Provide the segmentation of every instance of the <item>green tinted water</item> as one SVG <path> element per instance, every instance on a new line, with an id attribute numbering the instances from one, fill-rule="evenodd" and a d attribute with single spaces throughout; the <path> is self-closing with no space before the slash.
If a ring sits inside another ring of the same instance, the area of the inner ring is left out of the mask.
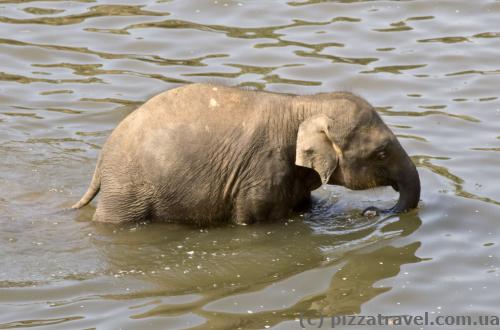
<path id="1" fill-rule="evenodd" d="M 0 328 L 80 329 L 265 328 L 299 328 L 298 315 L 383 314 L 497 314 L 500 308 L 499 254 L 500 84 L 500 26 L 498 1 L 233 1 L 6 1 L 0 4 Z M 318 200 L 312 212 L 279 224 L 201 229 L 177 225 L 155 224 L 119 228 L 90 223 L 93 207 L 74 213 L 53 213 L 74 203 L 87 188 L 101 145 L 118 122 L 153 94 L 185 83 L 211 81 L 281 92 L 302 93 L 338 90 L 355 91 L 377 106 L 418 166 L 423 186 L 421 209 L 402 216 L 370 221 L 356 214 L 367 205 L 392 205 L 397 196 L 390 188 L 355 193 L 337 187 L 324 187 L 315 194 Z"/>

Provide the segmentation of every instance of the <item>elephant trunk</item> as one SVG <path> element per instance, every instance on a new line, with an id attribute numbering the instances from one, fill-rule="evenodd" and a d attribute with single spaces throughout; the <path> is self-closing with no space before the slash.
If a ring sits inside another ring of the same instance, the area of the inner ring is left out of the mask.
<path id="1" fill-rule="evenodd" d="M 417 207 L 420 197 L 420 181 L 417 169 L 409 157 L 408 156 L 404 165 L 398 169 L 398 175 L 396 175 L 396 185 L 400 194 L 399 199 L 397 203 L 394 207 L 389 210 L 389 212 L 394 213 L 402 213 Z"/>

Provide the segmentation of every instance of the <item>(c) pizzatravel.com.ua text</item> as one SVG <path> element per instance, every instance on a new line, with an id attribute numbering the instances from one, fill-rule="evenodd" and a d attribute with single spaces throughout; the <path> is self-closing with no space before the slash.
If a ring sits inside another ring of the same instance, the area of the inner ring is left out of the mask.
<path id="1" fill-rule="evenodd" d="M 476 327 L 481 326 L 500 326 L 500 317 L 496 315 L 478 315 L 474 316 L 460 315 L 437 315 L 426 312 L 419 315 L 385 315 L 381 314 L 373 315 L 353 315 L 331 316 L 307 317 L 302 314 L 299 319 L 300 327 L 305 329 L 310 328 L 324 329 L 349 326 L 399 326 L 403 327 L 410 326 L 472 326 Z"/>

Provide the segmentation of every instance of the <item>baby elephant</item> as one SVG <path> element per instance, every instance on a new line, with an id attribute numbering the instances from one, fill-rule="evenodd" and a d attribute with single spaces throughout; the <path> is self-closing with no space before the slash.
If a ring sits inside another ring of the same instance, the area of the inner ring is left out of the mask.
<path id="1" fill-rule="evenodd" d="M 308 204 L 312 191 L 324 184 L 340 185 L 357 190 L 389 185 L 400 192 L 399 201 L 389 212 L 404 212 L 417 206 L 420 194 L 419 175 L 413 163 L 396 138 L 371 105 L 361 98 L 350 93 L 338 92 L 299 96 L 246 90 L 209 84 L 191 84 L 164 92 L 154 97 L 125 118 L 112 133 L 103 147 L 88 191 L 73 208 L 80 208 L 87 204 L 101 191 L 101 195 L 93 220 L 114 223 L 148 220 L 174 221 L 204 225 L 226 222 L 245 224 L 283 218 L 296 209 Z"/>

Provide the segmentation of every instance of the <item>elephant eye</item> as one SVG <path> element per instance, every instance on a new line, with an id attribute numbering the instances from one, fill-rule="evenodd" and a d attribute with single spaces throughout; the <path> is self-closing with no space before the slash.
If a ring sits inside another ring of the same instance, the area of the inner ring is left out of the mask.
<path id="1" fill-rule="evenodd" d="M 381 150 L 383 151 L 380 151 L 376 153 L 376 157 L 380 160 L 385 160 L 388 156 L 386 151 L 385 150 Z"/>

